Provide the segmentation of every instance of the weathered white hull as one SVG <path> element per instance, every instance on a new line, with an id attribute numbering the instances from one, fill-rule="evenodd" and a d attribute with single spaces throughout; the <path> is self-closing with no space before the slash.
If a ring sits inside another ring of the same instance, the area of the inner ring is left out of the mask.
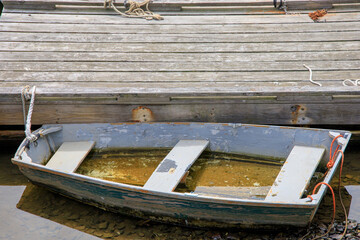
<path id="1" fill-rule="evenodd" d="M 282 225 L 305 226 L 311 221 L 325 193 L 325 187 L 321 187 L 318 193 L 314 197 L 314 201 L 309 202 L 304 199 L 292 202 L 281 201 L 273 202 L 260 200 L 212 197 L 186 193 L 149 191 L 141 187 L 107 181 L 73 173 L 65 173 L 48 168 L 40 163 L 51 155 L 51 148 L 57 149 L 63 141 L 95 141 L 95 148 L 122 147 L 172 147 L 181 139 L 207 139 L 210 143 L 209 150 L 224 152 L 235 153 L 279 159 L 286 158 L 294 145 L 325 147 L 327 156 L 332 139 L 328 136 L 329 130 L 294 128 L 271 126 L 260 126 L 237 124 L 189 123 L 154 123 L 150 124 L 136 123 L 124 123 L 122 124 L 72 124 L 56 125 L 61 126 L 62 130 L 48 135 L 47 140 L 40 137 L 36 144 L 25 141 L 19 148 L 17 155 L 24 145 L 28 145 L 29 149 L 14 158 L 13 163 L 18 165 L 21 171 L 34 183 L 45 186 L 60 193 L 103 208 L 114 211 L 142 217 L 149 217 L 156 220 L 181 224 L 197 226 L 240 227 L 252 227 L 270 225 Z M 324 181 L 329 183 L 341 158 L 337 158 L 334 166 L 327 174 Z M 347 141 L 350 137 L 350 133 L 342 131 Z M 47 124 L 44 129 L 56 126 Z M 326 157 L 320 165 L 326 165 Z M 345 150 L 346 144 L 341 148 Z"/>

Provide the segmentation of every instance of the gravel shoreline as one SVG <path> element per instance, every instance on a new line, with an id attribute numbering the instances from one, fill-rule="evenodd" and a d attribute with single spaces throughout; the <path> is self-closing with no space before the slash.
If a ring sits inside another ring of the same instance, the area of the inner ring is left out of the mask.
<path id="1" fill-rule="evenodd" d="M 328 234 L 322 237 L 319 237 L 326 233 L 328 229 L 328 225 L 321 223 L 313 223 L 310 227 L 306 228 L 294 229 L 290 229 L 284 230 L 280 232 L 238 232 L 213 232 L 211 231 L 205 232 L 203 236 L 189 236 L 188 240 L 189 239 L 221 240 L 251 240 L 249 239 L 258 240 L 288 240 L 295 239 L 310 240 L 315 238 L 318 239 L 330 239 L 339 240 L 343 235 L 345 228 L 345 222 L 336 221 Z M 346 233 L 342 239 L 347 240 L 360 240 L 360 223 L 354 220 L 348 220 L 348 227 Z M 153 239 L 158 239 L 157 236 L 153 236 Z"/>
<path id="2" fill-rule="evenodd" d="M 354 220 L 349 220 L 348 223 L 347 230 L 343 238 L 343 239 L 350 240 L 360 239 L 360 223 Z M 343 235 L 345 228 L 345 221 L 343 222 L 335 222 L 333 226 L 328 235 L 323 238 L 319 238 L 322 239 L 340 239 Z M 327 228 L 328 227 L 323 224 L 315 224 L 309 227 L 309 235 L 305 238 L 303 239 L 311 239 L 315 237 L 316 236 L 320 236 L 327 232 Z"/>

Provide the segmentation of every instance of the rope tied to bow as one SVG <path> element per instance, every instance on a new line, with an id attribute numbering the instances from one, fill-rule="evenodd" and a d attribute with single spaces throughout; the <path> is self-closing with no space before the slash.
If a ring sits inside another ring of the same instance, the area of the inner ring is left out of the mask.
<path id="1" fill-rule="evenodd" d="M 125 17 L 136 18 L 144 18 L 148 20 L 162 20 L 164 19 L 161 15 L 153 13 L 153 12 L 149 10 L 149 4 L 152 0 L 144 0 L 144 1 L 140 3 L 132 0 L 125 0 L 124 3 L 125 9 L 127 4 L 129 4 L 129 7 L 127 11 L 123 12 L 120 11 L 115 5 L 115 0 L 104 0 L 104 6 L 105 8 L 110 7 L 112 7 L 116 12 Z"/>
<path id="2" fill-rule="evenodd" d="M 30 94 L 30 86 L 26 86 L 22 89 L 21 96 L 23 111 L 23 113 L 25 129 L 25 133 L 26 139 L 30 141 L 31 142 L 33 142 L 37 140 L 37 136 L 32 133 L 31 130 L 31 119 L 33 111 L 35 98 L 36 87 L 34 85 Z M 26 100 L 30 100 L 29 108 L 28 110 L 27 119 L 26 116 L 26 108 L 25 104 Z"/>

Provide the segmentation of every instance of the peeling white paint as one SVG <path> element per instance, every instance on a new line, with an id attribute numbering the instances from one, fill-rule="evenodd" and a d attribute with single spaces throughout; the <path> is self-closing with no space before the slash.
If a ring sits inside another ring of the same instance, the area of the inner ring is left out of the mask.
<path id="1" fill-rule="evenodd" d="M 128 133 L 128 130 L 126 129 L 116 129 L 115 131 L 119 133 L 124 133 L 122 134 Z"/>
<path id="2" fill-rule="evenodd" d="M 111 142 L 112 138 L 107 136 L 101 136 L 100 134 L 100 139 L 99 139 L 101 147 L 102 146 L 106 146 Z"/>
<path id="3" fill-rule="evenodd" d="M 221 131 L 219 130 L 211 130 L 212 135 L 215 135 L 219 133 Z"/>

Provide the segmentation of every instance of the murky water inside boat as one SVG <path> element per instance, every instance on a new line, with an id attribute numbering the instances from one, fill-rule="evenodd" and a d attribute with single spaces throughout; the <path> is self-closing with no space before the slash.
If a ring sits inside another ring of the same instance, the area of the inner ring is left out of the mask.
<path id="1" fill-rule="evenodd" d="M 201 187 L 255 187 L 271 186 L 279 172 L 282 164 L 280 161 L 256 158 L 235 154 L 222 153 L 206 151 L 199 157 L 191 167 L 184 183 L 180 184 L 175 191 L 182 192 L 192 192 Z M 80 166 L 77 171 L 78 173 L 93 177 L 116 182 L 140 186 L 144 185 L 156 168 L 168 153 L 171 149 L 101 149 L 92 151 Z"/>
<path id="2" fill-rule="evenodd" d="M 35 186 L 27 182 L 26 178 L 18 171 L 17 167 L 11 164 L 10 159 L 14 153 L 19 142 L 12 144 L 8 143 L 0 143 L 0 215 L 5 221 L 0 221 L 0 239 L 100 239 L 193 239 L 221 239 L 217 236 L 228 236 L 224 239 L 274 239 L 277 235 L 288 234 L 276 228 L 270 233 L 238 231 L 229 229 L 218 230 L 210 229 L 192 229 L 147 221 L 101 210 L 51 192 L 41 187 Z M 341 189 L 343 200 L 351 218 L 360 221 L 360 144 L 356 143 L 349 146 L 345 154 L 345 159 Z M 329 190 L 315 217 L 314 222 L 322 222 L 326 225 L 331 221 L 332 211 L 332 198 Z M 345 220 L 337 197 L 336 219 Z M 336 189 L 338 182 L 337 175 L 330 184 Z M 158 164 L 154 162 L 154 170 Z M 248 185 L 255 184 L 251 180 Z M 156 161 L 161 161 L 163 155 Z M 221 177 L 220 173 L 215 175 Z M 226 161 L 221 163 L 226 165 Z"/>

